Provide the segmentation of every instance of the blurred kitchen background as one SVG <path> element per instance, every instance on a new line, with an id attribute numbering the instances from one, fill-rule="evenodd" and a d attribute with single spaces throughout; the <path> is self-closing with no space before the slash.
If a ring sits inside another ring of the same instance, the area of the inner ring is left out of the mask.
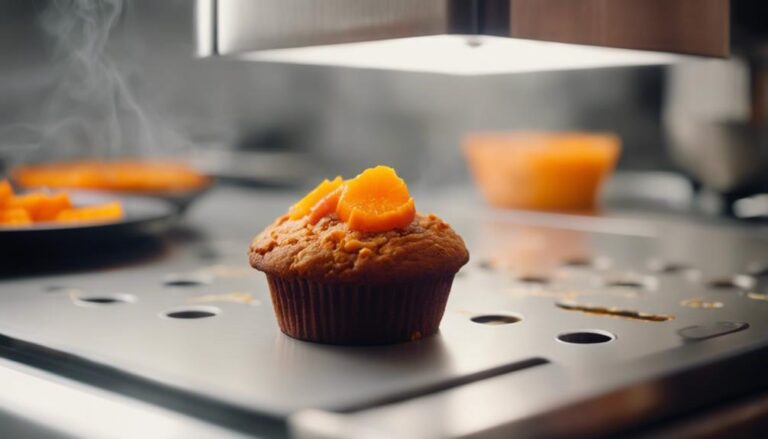
<path id="1" fill-rule="evenodd" d="M 469 177 L 459 148 L 462 137 L 469 131 L 522 129 L 611 131 L 617 133 L 625 142 L 619 168 L 638 170 L 668 170 L 674 167 L 665 146 L 662 119 L 666 67 L 642 67 L 482 76 L 462 76 L 248 62 L 216 58 L 195 59 L 194 1 L 112 0 L 24 1 L 0 0 L 0 156 L 6 165 L 24 161 L 81 155 L 189 154 L 191 149 L 230 149 L 271 152 L 293 151 L 305 154 L 317 175 L 351 175 L 368 166 L 380 163 L 392 164 L 412 184 L 424 187 L 452 182 L 465 182 Z M 295 172 L 297 176 L 313 177 L 313 173 Z"/>
<path id="2" fill-rule="evenodd" d="M 191 189 L 172 179 L 167 187 L 108 188 L 107 199 L 77 199 L 77 186 L 71 191 L 76 208 L 119 200 L 120 214 L 105 221 L 45 224 L 46 220 L 5 228 L 0 245 L 1 298 L 0 378 L 15 384 L 4 371 L 14 361 L 26 350 L 56 362 L 52 375 L 83 367 L 84 382 L 114 368 L 128 373 L 93 385 L 217 423 L 255 434 L 286 422 L 261 415 L 273 411 L 272 396 L 285 393 L 298 400 L 337 395 L 336 372 L 367 379 L 391 389 L 392 371 L 442 371 L 452 384 L 484 379 L 484 371 L 510 371 L 507 353 L 552 363 L 551 375 L 532 375 L 531 381 L 510 381 L 504 386 L 483 382 L 492 397 L 436 403 L 404 415 L 438 428 L 475 422 L 473 409 L 457 422 L 435 423 L 433 419 L 455 419 L 451 407 L 484 409 L 483 421 L 494 428 L 521 419 L 565 433 L 584 412 L 585 424 L 618 429 L 609 419 L 660 427 L 657 417 L 696 414 L 692 425 L 712 425 L 714 405 L 766 389 L 756 365 L 765 363 L 765 310 L 758 304 L 768 302 L 768 249 L 762 239 L 768 214 L 768 0 L 731 0 L 731 59 L 688 58 L 681 64 L 469 76 L 241 61 L 226 56 L 196 57 L 195 0 L 0 0 L 0 181 L 17 165 L 74 158 L 157 156 L 188 159 L 215 177 L 219 187 L 208 191 L 208 178 Z M 348 178 L 375 164 L 392 165 L 407 182 L 420 209 L 433 209 L 453 224 L 471 249 L 472 260 L 456 284 L 445 332 L 433 343 L 380 354 L 365 351 L 352 363 L 335 362 L 335 353 L 280 337 L 271 315 L 267 286 L 245 258 L 251 238 L 321 179 L 339 174 Z M 616 154 L 596 160 L 588 147 L 616 146 L 612 135 L 593 140 L 559 141 L 584 154 L 552 154 L 538 161 L 487 155 L 485 163 L 500 164 L 488 182 L 509 192 L 547 200 L 587 199 L 588 209 L 570 209 L 568 215 L 514 212 L 510 209 L 559 210 L 516 203 L 485 205 L 471 180 L 461 142 L 469 133 L 519 130 L 608 132 L 622 139 L 617 171 L 604 188 L 603 210 L 594 211 L 594 195 Z M 44 407 L 23 417 L 82 437 L 97 429 L 128 435 L 149 425 L 101 403 L 51 403 L 46 388 L 37 392 L 15 391 L 0 403 L 0 416 L 30 400 Z M 577 396 L 593 403 L 609 383 L 625 390 L 565 417 L 542 418 Z M 575 351 L 561 335 L 595 336 L 614 343 L 602 351 Z M 583 289 L 594 308 L 570 309 L 557 304 Z M 427 382 L 412 381 L 417 397 L 451 391 Z M 522 332 L 483 332 L 488 324 L 521 322 Z M 173 321 L 212 317 L 213 326 L 180 326 L 166 333 Z M 67 185 L 24 185 L 14 179 L 15 190 L 71 190 Z M 687 215 L 693 211 L 750 217 L 758 221 L 732 223 L 721 215 Z M 666 0 L 638 0 L 657 14 L 666 14 Z M 738 332 L 732 339 L 697 346 L 698 340 Z M 761 411 L 745 410 L 762 425 L 768 405 L 763 394 Z M 734 415 L 715 418 L 730 435 Z M 0 420 L 0 436 L 21 427 Z M 154 180 L 137 171 L 130 183 Z M 543 197 L 528 182 L 544 181 Z M 683 334 L 684 329 L 702 330 L 697 339 Z M 603 317 L 604 308 L 629 319 Z M 514 319 L 501 320 L 512 309 Z"/>

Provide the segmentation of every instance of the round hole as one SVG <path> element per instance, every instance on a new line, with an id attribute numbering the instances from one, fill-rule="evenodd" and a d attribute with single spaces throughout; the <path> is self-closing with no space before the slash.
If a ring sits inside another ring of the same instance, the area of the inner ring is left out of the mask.
<path id="1" fill-rule="evenodd" d="M 211 284 L 212 280 L 211 277 L 205 274 L 197 273 L 172 273 L 165 276 L 164 286 L 179 287 L 191 287 Z"/>
<path id="2" fill-rule="evenodd" d="M 185 311 L 178 311 L 172 312 L 167 314 L 168 317 L 180 319 L 193 319 L 211 317 L 216 315 L 212 312 L 197 310 L 187 310 Z"/>
<path id="3" fill-rule="evenodd" d="M 658 273 L 669 274 L 678 274 L 686 272 L 693 270 L 691 266 L 683 263 L 666 261 L 658 260 L 653 260 L 648 263 L 649 269 L 653 271 Z"/>
<path id="4" fill-rule="evenodd" d="M 123 302 L 120 300 L 115 298 L 105 297 L 91 297 L 87 298 L 82 298 L 79 300 L 90 303 L 103 304 L 107 304 L 118 303 Z"/>
<path id="5" fill-rule="evenodd" d="M 592 259 L 585 257 L 573 257 L 575 258 L 570 258 L 563 261 L 561 265 L 568 267 L 592 267 L 593 263 Z"/>
<path id="6" fill-rule="evenodd" d="M 609 342 L 616 339 L 616 336 L 609 332 L 600 330 L 584 330 L 580 331 L 569 332 L 560 334 L 556 337 L 558 341 L 571 344 L 597 344 Z"/>
<path id="7" fill-rule="evenodd" d="M 617 280 L 607 281 L 605 285 L 608 287 L 626 288 L 635 289 L 639 289 L 647 287 L 646 283 L 640 280 L 628 279 L 619 279 Z"/>
<path id="8" fill-rule="evenodd" d="M 724 290 L 743 289 L 748 289 L 754 287 L 755 281 L 753 277 L 741 274 L 732 277 L 716 278 L 708 281 L 707 286 L 714 289 Z"/>
<path id="9" fill-rule="evenodd" d="M 482 260 L 478 262 L 478 267 L 484 270 L 493 270 L 496 268 L 495 267 L 491 261 L 487 260 Z"/>
<path id="10" fill-rule="evenodd" d="M 610 260 L 604 257 L 599 257 L 593 258 L 581 256 L 579 257 L 574 257 L 563 260 L 561 264 L 563 267 L 570 268 L 592 269 L 603 270 L 609 268 L 611 264 Z"/>
<path id="11" fill-rule="evenodd" d="M 110 305 L 132 303 L 136 301 L 136 297 L 130 294 L 116 293 L 111 294 L 92 295 L 78 296 L 73 298 L 74 303 L 81 306 L 95 306 Z"/>
<path id="12" fill-rule="evenodd" d="M 197 307 L 191 307 L 181 308 L 169 311 L 161 315 L 164 317 L 175 319 L 196 319 L 212 317 L 221 313 L 221 309 L 211 306 L 201 306 Z"/>
<path id="13" fill-rule="evenodd" d="M 516 280 L 524 283 L 544 285 L 550 283 L 550 279 L 545 276 L 529 275 L 521 276 Z"/>
<path id="14" fill-rule="evenodd" d="M 746 269 L 747 274 L 754 276 L 761 277 L 768 276 L 768 262 L 764 262 L 760 261 L 761 262 L 753 262 L 748 265 Z"/>
<path id="15" fill-rule="evenodd" d="M 630 288 L 640 288 L 644 287 L 643 283 L 639 282 L 640 281 L 623 280 L 620 280 L 616 281 L 612 281 L 607 283 L 607 286 L 617 287 Z"/>
<path id="16" fill-rule="evenodd" d="M 482 324 L 491 325 L 504 325 L 509 324 L 516 323 L 522 320 L 522 318 L 518 316 L 506 314 L 507 315 L 497 314 L 492 315 L 481 315 L 472 317 L 471 321 Z"/>
<path id="17" fill-rule="evenodd" d="M 710 288 L 719 289 L 732 289 L 737 287 L 732 280 L 728 278 L 719 278 L 717 279 L 713 279 L 707 282 L 707 284 Z"/>

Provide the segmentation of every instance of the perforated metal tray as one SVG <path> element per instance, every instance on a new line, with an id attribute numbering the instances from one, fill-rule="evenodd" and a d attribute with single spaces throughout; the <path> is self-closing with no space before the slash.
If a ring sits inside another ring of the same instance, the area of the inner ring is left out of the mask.
<path id="1" fill-rule="evenodd" d="M 595 217 L 505 212 L 486 208 L 470 195 L 454 192 L 424 198 L 418 209 L 440 213 L 466 238 L 472 259 L 456 279 L 439 335 L 421 341 L 382 347 L 340 347 L 298 342 L 277 330 L 264 277 L 247 266 L 246 250 L 251 237 L 288 206 L 294 195 L 218 188 L 190 213 L 190 228 L 203 232 L 204 238 L 187 240 L 165 255 L 112 270 L 1 281 L 0 286 L 0 330 L 5 346 L 70 363 L 96 374 L 114 375 L 110 385 L 119 391 L 140 381 L 163 392 L 179 392 L 217 406 L 280 420 L 312 408 L 347 414 L 342 417 L 376 423 L 366 416 L 427 401 L 440 404 L 439 414 L 453 419 L 445 424 L 413 421 L 409 430 L 379 420 L 399 435 L 466 435 L 506 425 L 645 380 L 759 350 L 768 342 L 768 298 L 760 275 L 746 276 L 768 258 L 768 247 L 761 229 L 644 218 L 609 213 Z M 504 401 L 477 401 L 465 392 L 490 384 L 506 389 Z M 620 309 L 622 317 L 568 309 L 582 306 Z M 446 394 L 475 409 L 445 411 Z M 315 420 L 294 416 L 295 431 L 313 430 Z M 714 335 L 698 339 L 680 330 L 694 326 Z M 717 322 L 729 322 L 723 331 L 710 327 Z"/>

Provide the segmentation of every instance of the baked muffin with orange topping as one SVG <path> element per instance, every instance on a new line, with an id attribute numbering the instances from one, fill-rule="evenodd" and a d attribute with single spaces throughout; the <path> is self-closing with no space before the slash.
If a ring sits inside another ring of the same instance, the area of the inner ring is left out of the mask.
<path id="1" fill-rule="evenodd" d="M 379 344 L 413 340 L 433 334 L 438 330 L 455 273 L 470 259 L 463 241 L 449 225 L 436 216 L 417 213 L 405 183 L 390 167 L 378 166 L 366 170 L 351 180 L 325 180 L 255 238 L 250 246 L 250 264 L 266 274 L 278 323 L 282 331 L 291 337 L 316 342 L 339 344 Z"/>

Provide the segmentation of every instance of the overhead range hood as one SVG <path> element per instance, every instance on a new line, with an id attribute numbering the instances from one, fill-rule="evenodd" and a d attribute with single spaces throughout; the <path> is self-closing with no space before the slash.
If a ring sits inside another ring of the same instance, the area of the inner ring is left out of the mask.
<path id="1" fill-rule="evenodd" d="M 197 0 L 197 39 L 199 56 L 223 56 L 255 61 L 337 65 L 368 68 L 385 68 L 458 74 L 478 74 L 672 63 L 682 55 L 725 57 L 729 51 L 729 0 Z"/>

